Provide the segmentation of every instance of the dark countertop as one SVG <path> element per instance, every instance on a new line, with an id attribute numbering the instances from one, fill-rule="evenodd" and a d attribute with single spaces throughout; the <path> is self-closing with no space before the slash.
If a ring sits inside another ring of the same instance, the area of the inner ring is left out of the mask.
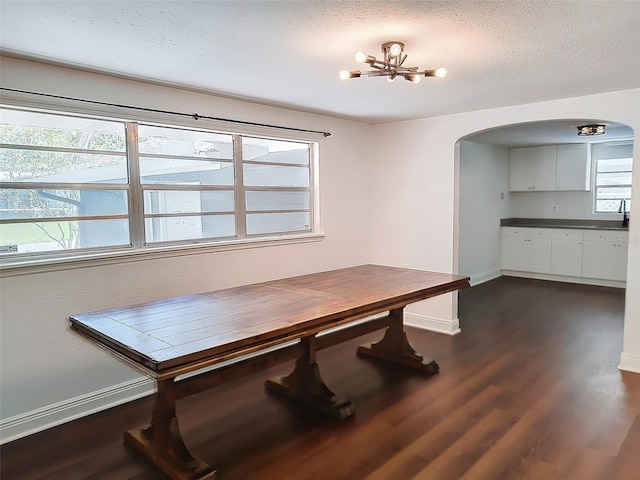
<path id="1" fill-rule="evenodd" d="M 501 226 L 524 227 L 551 228 L 591 229 L 614 230 L 628 231 L 630 228 L 622 226 L 622 220 L 598 220 L 576 219 L 553 219 L 531 218 L 509 218 L 501 220 Z"/>

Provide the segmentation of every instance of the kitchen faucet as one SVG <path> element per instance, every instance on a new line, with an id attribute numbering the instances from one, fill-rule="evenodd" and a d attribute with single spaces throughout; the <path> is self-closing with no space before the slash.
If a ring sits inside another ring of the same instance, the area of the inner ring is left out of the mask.
<path id="1" fill-rule="evenodd" d="M 620 203 L 620 207 L 619 208 L 618 213 L 623 213 L 623 217 L 622 226 L 624 227 L 628 227 L 629 225 L 629 221 L 628 212 L 626 208 L 626 200 L 622 199 Z"/>

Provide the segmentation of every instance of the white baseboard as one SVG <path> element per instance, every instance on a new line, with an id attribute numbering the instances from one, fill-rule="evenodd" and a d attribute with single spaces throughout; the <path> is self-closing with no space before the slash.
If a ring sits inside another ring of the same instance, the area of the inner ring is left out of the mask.
<path id="1" fill-rule="evenodd" d="M 83 417 L 153 394 L 155 390 L 155 381 L 150 378 L 143 377 L 116 385 L 6 418 L 0 419 L 0 445 L 68 422 Z M 415 315 L 405 314 L 405 324 L 419 328 L 445 333 L 451 335 L 459 333 L 458 320 L 455 321 L 455 328 L 453 322 Z M 363 319 L 323 332 L 325 334 L 368 321 L 372 318 L 384 316 L 386 314 L 380 314 Z M 239 360 L 234 359 L 203 370 L 179 377 L 185 378 Z M 284 344 L 241 358 L 247 358 L 288 345 Z"/>
<path id="2" fill-rule="evenodd" d="M 419 314 L 404 312 L 404 324 L 416 328 L 454 336 L 462 332 L 459 327 L 459 321 L 457 318 L 453 320 L 440 319 Z"/>
<path id="3" fill-rule="evenodd" d="M 140 378 L 123 383 L 40 408 L 4 419 L 0 419 L 0 445 L 85 416 L 140 398 L 147 396 L 155 392 L 155 383 L 153 379 L 147 378 Z"/>
<path id="4" fill-rule="evenodd" d="M 489 281 L 502 276 L 502 272 L 500 268 L 499 269 L 493 270 L 471 275 L 470 278 L 470 286 L 472 287 Z"/>
<path id="5" fill-rule="evenodd" d="M 502 270 L 502 274 L 505 276 L 510 276 L 534 279 L 554 281 L 600 286 L 619 288 L 626 288 L 626 281 L 620 281 L 600 279 L 595 279 L 584 277 L 577 277 L 540 273 L 516 271 L 506 270 Z"/>
<path id="6" fill-rule="evenodd" d="M 630 355 L 623 353 L 621 355 L 620 362 L 618 367 L 620 370 L 632 372 L 636 373 L 640 373 L 640 357 Z"/>

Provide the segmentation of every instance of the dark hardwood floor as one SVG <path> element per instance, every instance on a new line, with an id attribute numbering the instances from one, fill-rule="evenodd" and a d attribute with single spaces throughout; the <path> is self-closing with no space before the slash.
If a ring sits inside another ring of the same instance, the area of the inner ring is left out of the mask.
<path id="1" fill-rule="evenodd" d="M 409 339 L 417 350 L 439 361 L 441 373 L 428 377 L 354 356 L 358 344 L 380 338 L 380 332 L 321 351 L 318 360 L 324 380 L 336 392 L 356 402 L 356 417 L 340 422 L 264 392 L 263 384 L 266 378 L 290 371 L 291 365 L 284 365 L 183 400 L 177 405 L 182 431 L 191 452 L 217 467 L 220 480 L 279 479 L 308 480 L 356 479 L 385 480 L 424 479 L 434 480 L 563 479 L 639 480 L 640 476 L 640 375 L 617 370 L 622 344 L 624 290 L 503 277 L 460 293 L 461 335 L 450 337 L 408 328 Z M 1 479 L 164 479 L 162 474 L 122 442 L 123 430 L 148 423 L 152 406 L 149 397 L 4 445 L 1 449 Z"/>

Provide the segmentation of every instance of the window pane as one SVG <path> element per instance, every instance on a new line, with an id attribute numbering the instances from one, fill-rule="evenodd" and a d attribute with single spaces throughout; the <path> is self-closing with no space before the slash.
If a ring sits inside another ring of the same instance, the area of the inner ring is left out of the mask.
<path id="1" fill-rule="evenodd" d="M 152 190 L 144 192 L 144 206 L 145 214 L 186 213 L 211 212 L 234 212 L 234 191 L 188 191 L 166 190 Z"/>
<path id="2" fill-rule="evenodd" d="M 130 244 L 128 219 L 118 219 L 116 220 L 96 220 L 45 222 L 37 222 L 14 224 L 0 224 L 0 243 L 3 253 L 10 252 L 20 253 L 43 252 L 81 248 L 89 248 L 111 246 L 122 246 Z"/>
<path id="3" fill-rule="evenodd" d="M 170 159 L 161 159 L 142 157 L 140 161 L 141 179 L 141 183 L 146 184 L 170 184 L 183 185 L 187 184 L 198 185 L 234 185 L 234 173 L 233 164 L 228 162 Z"/>
<path id="4" fill-rule="evenodd" d="M 632 180 L 632 176 L 631 172 L 619 172 L 615 173 L 598 173 L 596 179 L 596 186 L 621 185 L 631 185 Z"/>
<path id="5" fill-rule="evenodd" d="M 627 199 L 631 197 L 631 187 L 597 187 L 597 199 Z"/>
<path id="6" fill-rule="evenodd" d="M 622 199 L 605 199 L 601 200 L 596 200 L 596 212 L 606 213 L 605 212 L 619 213 L 620 204 Z M 626 208 L 627 211 L 631 211 L 631 201 L 627 199 Z"/>
<path id="7" fill-rule="evenodd" d="M 289 163 L 307 165 L 309 164 L 309 144 L 286 141 L 282 141 L 267 139 L 243 137 L 242 144 L 243 160 L 247 160 L 263 162 Z"/>
<path id="8" fill-rule="evenodd" d="M 308 231 L 310 228 L 310 214 L 307 212 L 295 212 L 291 213 L 271 213 L 247 214 L 247 233 L 251 235 L 258 234 L 275 233 L 299 231 Z"/>
<path id="9" fill-rule="evenodd" d="M 11 182 L 42 182 L 77 183 L 128 183 L 127 160 L 125 155 L 105 155 L 18 149 L 11 149 L 1 148 L 0 153 L 0 181 Z"/>
<path id="10" fill-rule="evenodd" d="M 181 129 L 144 125 L 139 125 L 138 130 L 139 142 L 138 146 L 140 154 L 152 154 L 222 159 L 233 160 L 233 143 L 231 135 Z"/>
<path id="11" fill-rule="evenodd" d="M 310 203 L 310 194 L 308 191 L 302 192 L 263 191 L 246 191 L 246 211 L 274 210 L 308 210 Z"/>
<path id="12" fill-rule="evenodd" d="M 127 192 L 122 190 L 33 190 L 0 189 L 0 218 L 5 219 L 28 218 L 69 217 L 115 215 L 126 215 L 128 211 Z"/>
<path id="13" fill-rule="evenodd" d="M 7 109 L 1 109 L 0 114 L 0 143 L 50 147 L 71 148 L 125 152 L 125 135 L 123 123 L 106 121 L 80 117 L 73 117 Z"/>
<path id="14" fill-rule="evenodd" d="M 621 200 L 627 200 L 626 209 L 630 212 L 630 205 L 632 174 L 631 173 L 633 158 L 624 158 L 620 159 L 602 159 L 597 161 L 596 168 L 597 172 L 595 181 L 596 185 L 595 194 L 596 194 L 595 211 L 600 213 L 617 212 L 620 208 Z"/>
<path id="15" fill-rule="evenodd" d="M 244 178 L 244 185 L 249 186 L 272 186 L 295 187 L 309 187 L 310 183 L 309 178 L 309 167 L 294 167 L 248 164 L 243 164 Z"/>
<path id="16" fill-rule="evenodd" d="M 230 237 L 235 235 L 235 215 L 213 215 L 209 216 L 182 216 L 155 218 L 145 218 L 146 243 L 186 240 L 196 240 L 210 238 Z"/>
<path id="17" fill-rule="evenodd" d="M 597 161 L 597 173 L 604 172 L 626 171 L 631 172 L 632 170 L 632 166 L 633 158 L 623 158 L 619 159 L 601 159 Z"/>

